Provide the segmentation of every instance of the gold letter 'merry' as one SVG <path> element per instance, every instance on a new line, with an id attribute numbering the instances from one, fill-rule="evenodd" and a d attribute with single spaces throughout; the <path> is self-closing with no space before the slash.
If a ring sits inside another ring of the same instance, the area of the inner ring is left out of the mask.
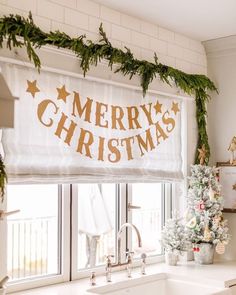
<path id="1" fill-rule="evenodd" d="M 76 117 L 75 110 L 77 110 L 77 113 L 81 119 L 82 116 L 84 112 L 85 114 L 84 121 L 91 123 L 91 114 L 92 104 L 93 100 L 87 97 L 87 100 L 83 107 L 82 108 L 81 101 L 79 93 L 75 92 L 74 91 L 73 109 L 72 114 L 75 118 Z"/>

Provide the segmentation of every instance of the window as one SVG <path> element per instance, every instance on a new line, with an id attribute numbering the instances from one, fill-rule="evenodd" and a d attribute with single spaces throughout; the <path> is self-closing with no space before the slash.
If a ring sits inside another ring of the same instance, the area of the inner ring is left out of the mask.
<path id="1" fill-rule="evenodd" d="M 20 213 L 8 217 L 7 226 L 7 270 L 11 280 L 10 292 L 33 286 L 42 285 L 76 279 L 88 275 L 87 271 L 93 269 L 104 271 L 105 255 L 117 255 L 117 233 L 121 225 L 126 222 L 134 223 L 140 231 L 143 243 L 143 250 L 150 256 L 156 257 L 162 255 L 163 251 L 159 242 L 161 229 L 165 219 L 171 209 L 171 184 L 157 183 L 149 183 L 122 184 L 104 183 L 100 184 L 92 183 L 84 184 L 60 185 L 53 184 L 49 185 L 8 185 L 7 198 L 7 211 L 21 209 Z M 136 234 L 128 230 L 122 237 L 122 253 L 132 249 L 136 250 L 136 259 L 140 254 L 137 247 Z M 20 284 L 23 280 L 24 286 Z"/>
<path id="2" fill-rule="evenodd" d="M 163 208 L 164 194 L 164 187 L 162 183 L 137 183 L 130 185 L 131 196 L 129 196 L 128 211 L 129 209 L 129 218 L 130 222 L 136 225 L 140 232 L 143 241 L 144 249 L 149 252 L 153 255 L 160 255 L 162 252 L 162 248 L 160 244 L 160 238 L 161 231 L 164 221 L 164 212 Z M 132 241 L 133 247 L 138 253 L 137 245 L 135 232 L 133 232 L 131 237 Z"/>
<path id="3" fill-rule="evenodd" d="M 20 213 L 10 216 L 7 221 L 8 253 L 7 264 L 8 274 L 13 281 L 34 277 L 59 274 L 60 270 L 60 235 L 61 231 L 60 224 L 60 212 L 61 200 L 57 185 L 8 185 L 8 198 L 7 205 L 8 211 L 19 209 Z"/>
<path id="4" fill-rule="evenodd" d="M 114 253 L 115 249 L 115 229 L 117 224 L 116 199 L 116 184 L 78 184 L 78 241 L 77 245 L 78 261 L 78 270 L 95 267 L 104 264 L 104 257 L 109 253 Z"/>

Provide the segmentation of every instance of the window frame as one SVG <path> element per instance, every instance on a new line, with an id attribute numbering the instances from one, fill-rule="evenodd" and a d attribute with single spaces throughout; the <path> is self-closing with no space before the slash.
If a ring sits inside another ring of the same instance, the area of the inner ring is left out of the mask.
<path id="1" fill-rule="evenodd" d="M 10 283 L 8 286 L 8 291 L 13 292 L 22 291 L 28 289 L 76 280 L 90 276 L 91 272 L 95 270 L 97 275 L 106 273 L 104 265 L 89 269 L 78 270 L 77 268 L 78 218 L 78 197 L 77 199 L 78 188 L 78 184 L 65 184 L 63 185 L 59 185 L 61 188 L 61 216 L 60 220 L 61 224 L 61 261 L 60 274 L 52 275 L 34 278 L 29 278 Z M 131 188 L 131 184 L 125 183 L 116 184 L 116 202 L 117 210 L 116 235 L 121 225 L 126 222 L 129 222 L 128 204 L 132 195 Z M 175 183 L 162 183 L 162 210 L 164 210 L 162 223 L 164 226 L 164 221 L 168 218 L 170 218 L 174 199 L 172 195 L 176 191 L 172 188 L 175 187 Z M 164 260 L 164 251 L 159 255 L 148 256 L 147 260 L 147 264 L 151 264 L 165 261 Z M 121 253 L 123 253 L 122 260 L 125 261 L 125 253 L 127 248 L 132 249 L 131 245 L 128 245 L 128 239 L 126 239 L 126 230 L 122 233 L 125 241 L 122 245 Z M 7 225 L 7 221 L 0 222 L 0 233 L 6 231 Z M 133 268 L 141 265 L 140 259 L 134 259 L 133 264 Z M 1 247 L 6 254 L 7 249 L 3 244 Z M 115 272 L 126 268 L 125 266 L 118 269 L 114 269 Z M 3 205 L 5 209 L 7 197 Z M 0 272 L 6 273 L 4 269 L 1 269 Z M 7 259 L 7 255 L 5 255 L 5 259 Z M 116 253 L 117 251 L 117 244 L 116 246 Z"/>
<path id="2" fill-rule="evenodd" d="M 118 219 L 116 223 L 119 226 L 116 229 L 116 235 L 122 223 L 129 222 L 128 202 L 132 201 L 129 196 L 132 196 L 131 183 L 121 183 L 117 185 L 117 190 L 118 194 L 117 199 L 118 210 L 117 217 Z M 71 258 L 72 256 L 71 273 L 71 281 L 84 278 L 89 277 L 92 271 L 96 271 L 96 275 L 100 275 L 105 273 L 105 266 L 103 265 L 93 268 L 78 270 L 77 267 L 77 242 L 72 247 L 72 251 Z M 170 218 L 173 206 L 173 195 L 172 197 L 174 183 L 162 182 L 162 210 L 164 210 L 162 217 L 162 227 L 164 224 L 166 219 Z M 71 199 L 75 199 L 72 203 L 72 217 L 74 225 L 72 227 L 72 231 L 73 241 L 77 240 L 78 226 L 77 228 L 78 212 L 77 213 L 78 199 L 76 193 Z M 122 238 L 124 241 L 121 246 L 122 247 L 121 252 L 122 253 L 121 260 L 123 262 L 125 262 L 126 255 L 125 255 L 127 247 L 132 250 L 131 239 L 127 239 L 127 234 L 125 230 L 122 234 Z M 164 248 L 161 254 L 155 255 L 149 255 L 147 259 L 147 264 L 152 264 L 164 261 Z M 141 266 L 141 260 L 137 258 L 133 262 L 133 267 Z M 121 266 L 123 267 L 116 268 L 112 271 L 114 272 L 126 269 L 126 266 Z M 79 192 L 75 188 L 74 191 Z M 117 251 L 117 243 L 116 245 L 116 253 Z M 107 253 L 108 256 L 111 253 Z"/>
<path id="3" fill-rule="evenodd" d="M 58 198 L 60 198 L 60 202 L 59 211 L 61 211 L 61 216 L 59 216 L 59 224 L 60 232 L 57 239 L 60 239 L 59 248 L 59 252 L 60 256 L 59 261 L 59 274 L 42 276 L 29 278 L 9 283 L 8 286 L 8 292 L 16 292 L 43 286 L 50 285 L 58 283 L 67 282 L 70 280 L 70 267 L 67 262 L 70 256 L 69 254 L 70 252 L 69 246 L 67 242 L 70 237 L 70 230 L 69 226 L 70 212 L 69 214 L 70 204 L 69 200 L 70 192 L 70 186 L 66 185 L 60 186 L 60 184 L 58 188 L 61 193 L 62 194 L 58 193 Z M 7 232 L 7 220 L 5 223 L 5 229 Z M 5 262 L 7 265 L 7 255 L 5 255 Z M 7 249 L 5 253 L 7 253 Z"/>

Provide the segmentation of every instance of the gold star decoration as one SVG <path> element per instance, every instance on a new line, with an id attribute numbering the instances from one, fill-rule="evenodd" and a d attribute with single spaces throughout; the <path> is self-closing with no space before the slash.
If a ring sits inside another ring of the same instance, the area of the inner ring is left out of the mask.
<path id="1" fill-rule="evenodd" d="M 162 104 L 158 103 L 160 102 L 158 100 L 154 106 L 154 108 L 156 112 L 156 114 L 161 113 L 162 113 L 161 106 L 162 108 Z"/>
<path id="2" fill-rule="evenodd" d="M 27 81 L 28 86 L 26 92 L 32 93 L 30 94 L 34 97 L 36 96 L 34 95 L 38 92 L 40 92 L 40 89 L 36 86 L 37 82 L 37 80 L 35 80 L 32 82 L 28 80 Z"/>
<path id="3" fill-rule="evenodd" d="M 198 149 L 199 154 L 198 156 L 199 162 L 200 160 L 200 165 L 204 165 L 207 151 L 205 148 L 205 145 L 203 145 L 201 149 Z"/>
<path id="4" fill-rule="evenodd" d="M 61 99 L 66 103 L 66 99 L 69 94 L 70 96 L 70 93 L 66 91 L 65 85 L 64 84 L 61 88 L 57 88 L 58 94 L 57 100 L 58 98 L 58 100 Z"/>
<path id="5" fill-rule="evenodd" d="M 177 112 L 181 112 L 180 111 L 178 104 L 179 103 L 172 102 L 172 106 L 171 110 L 175 113 L 176 116 Z"/>

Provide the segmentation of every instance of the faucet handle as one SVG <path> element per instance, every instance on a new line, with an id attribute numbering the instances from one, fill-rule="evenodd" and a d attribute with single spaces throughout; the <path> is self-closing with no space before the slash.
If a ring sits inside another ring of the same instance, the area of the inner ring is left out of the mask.
<path id="1" fill-rule="evenodd" d="M 127 274 L 128 278 L 130 278 L 133 276 L 131 275 L 132 269 L 132 264 L 133 256 L 134 252 L 130 251 L 128 251 L 126 252 L 127 256 L 127 264 L 126 268 L 127 270 Z"/>
<path id="2" fill-rule="evenodd" d="M 129 255 L 134 255 L 135 252 L 133 251 L 128 251 L 130 250 L 126 251 L 126 254 Z"/>
<path id="3" fill-rule="evenodd" d="M 96 284 L 96 276 L 95 272 L 91 272 L 90 279 L 90 284 L 91 286 L 95 286 Z"/>
<path id="4" fill-rule="evenodd" d="M 144 275 L 146 274 L 146 261 L 147 255 L 144 253 L 142 253 L 141 256 L 141 274 Z"/>
<path id="5" fill-rule="evenodd" d="M 111 282 L 111 275 L 112 263 L 111 258 L 115 257 L 113 256 L 115 255 L 107 255 L 106 258 L 106 265 L 105 269 L 106 273 L 106 280 L 107 282 Z"/>
<path id="6" fill-rule="evenodd" d="M 133 251 L 126 251 L 126 256 L 128 260 L 132 261 L 132 260 L 134 253 Z"/>
<path id="7" fill-rule="evenodd" d="M 141 256 L 142 262 L 146 262 L 147 255 L 145 254 L 147 253 L 142 253 Z"/>
<path id="8" fill-rule="evenodd" d="M 107 264 L 112 262 L 112 258 L 116 257 L 115 256 L 111 254 L 112 255 L 106 255 L 106 260 Z"/>

